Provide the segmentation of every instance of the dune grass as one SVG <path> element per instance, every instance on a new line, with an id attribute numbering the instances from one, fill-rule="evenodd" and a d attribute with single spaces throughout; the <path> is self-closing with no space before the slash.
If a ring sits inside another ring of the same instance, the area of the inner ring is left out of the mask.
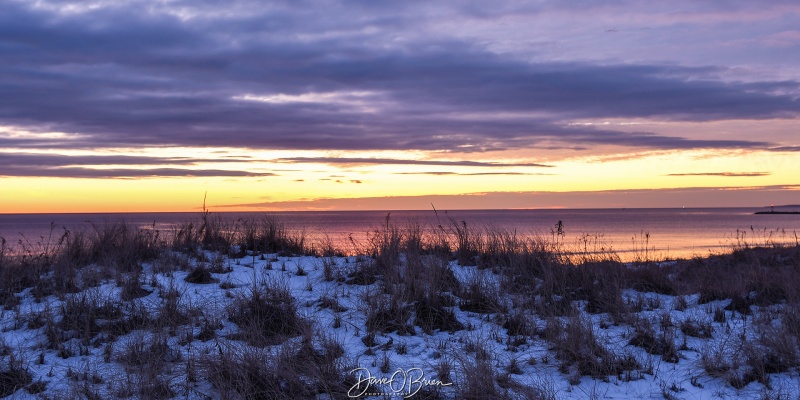
<path id="1" fill-rule="evenodd" d="M 492 337 L 459 343 L 468 356 L 460 360 L 438 358 L 431 370 L 457 385 L 423 392 L 432 398 L 524 397 L 557 398 L 548 385 L 518 383 L 523 369 L 517 361 L 492 360 L 485 347 L 498 342 L 510 353 L 542 342 L 558 371 L 575 385 L 583 378 L 633 380 L 653 371 L 650 355 L 674 364 L 696 351 L 704 374 L 739 390 L 754 381 L 769 389 L 771 375 L 799 370 L 800 353 L 800 246 L 769 243 L 761 246 L 735 245 L 728 254 L 667 262 L 648 259 L 647 253 L 628 264 L 589 237 L 574 247 L 566 246 L 555 233 L 552 238 L 527 236 L 497 228 L 476 228 L 462 222 L 433 227 L 396 223 L 387 216 L 359 247 L 364 253 L 345 257 L 349 252 L 326 243 L 309 243 L 302 232 L 291 232 L 275 217 L 231 221 L 206 212 L 169 232 L 121 223 L 98 226 L 81 233 L 52 228 L 50 236 L 37 241 L 0 242 L 0 306 L 11 313 L 9 329 L 41 330 L 45 341 L 37 348 L 43 363 L 51 355 L 64 359 L 104 352 L 106 362 L 116 364 L 126 383 L 105 394 L 166 398 L 187 396 L 204 381 L 219 398 L 343 397 L 353 383 L 347 372 L 358 365 L 337 338 L 326 335 L 328 325 L 357 336 L 365 355 L 384 353 L 385 364 L 379 370 L 391 370 L 389 351 L 402 357 L 408 350 L 390 338 L 481 332 L 475 324 L 487 324 Z M 4 345 L 0 357 L 0 394 L 43 392 L 51 377 L 36 375 L 35 360 L 20 360 L 14 349 Z M 283 282 L 265 276 L 279 272 L 307 281 L 306 292 L 316 294 L 315 287 L 327 288 L 316 300 L 300 296 Z M 598 333 L 612 325 L 622 327 L 624 344 L 610 347 Z M 98 393 L 99 383 L 65 377 L 73 393 Z M 713 342 L 732 321 L 741 326 L 736 336 L 697 349 L 687 343 Z M 196 299 L 211 291 L 225 292 L 225 305 L 214 309 Z M 242 283 L 229 280 L 234 269 L 251 268 L 253 277 Z M 358 303 L 341 306 L 339 297 L 350 291 L 360 292 Z M 186 350 L 199 341 L 209 351 L 199 354 Z M 683 310 L 704 308 L 709 314 L 684 316 Z M 319 315 L 334 314 L 333 322 L 323 323 Z M 303 259 L 316 260 L 313 265 L 300 265 Z M 315 304 L 316 314 L 305 312 Z"/>

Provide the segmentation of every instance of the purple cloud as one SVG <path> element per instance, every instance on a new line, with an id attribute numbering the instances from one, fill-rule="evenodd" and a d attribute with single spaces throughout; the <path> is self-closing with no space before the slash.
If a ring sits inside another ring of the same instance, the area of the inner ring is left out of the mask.
<path id="1" fill-rule="evenodd" d="M 459 33 L 429 37 L 417 32 L 464 18 L 489 25 L 512 15 L 547 16 L 576 7 L 553 3 L 540 6 L 508 4 L 486 6 L 465 1 L 449 5 L 415 5 L 398 2 L 365 2 L 317 4 L 236 1 L 223 7 L 207 1 L 152 5 L 151 12 L 139 12 L 140 3 L 121 3 L 67 13 L 58 11 L 65 3 L 47 3 L 52 7 L 35 7 L 30 3 L 7 3 L 0 18 L 0 124 L 29 130 L 78 133 L 71 138 L 0 136 L 0 147 L 20 151 L 37 148 L 95 148 L 126 146 L 218 146 L 276 149 L 480 151 L 554 146 L 585 148 L 600 145 L 661 149 L 717 148 L 790 148 L 794 143 L 671 135 L 569 126 L 571 119 L 640 118 L 670 121 L 710 121 L 744 119 L 796 118 L 800 109 L 798 80 L 757 76 L 748 80 L 724 79 L 733 70 L 724 64 L 686 65 L 649 59 L 634 62 L 536 57 L 536 52 L 518 50 L 496 51 L 493 42 L 475 41 Z M 699 6 L 701 15 L 746 15 L 752 8 L 714 3 Z M 587 7 L 609 16 L 620 10 L 647 14 L 640 3 L 618 2 Z M 791 3 L 776 3 L 765 9 L 774 17 L 786 12 Z M 656 12 L 645 19 L 663 30 L 669 27 Z M 699 23 L 689 14 L 670 14 L 695 25 Z M 628 27 L 620 27 L 614 36 L 623 35 Z"/>

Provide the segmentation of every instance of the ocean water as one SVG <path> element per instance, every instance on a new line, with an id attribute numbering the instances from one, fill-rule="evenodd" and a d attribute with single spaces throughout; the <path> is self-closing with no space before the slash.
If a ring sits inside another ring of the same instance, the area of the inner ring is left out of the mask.
<path id="1" fill-rule="evenodd" d="M 234 225 L 236 221 L 267 217 L 275 217 L 293 231 L 302 232 L 308 244 L 322 246 L 327 240 L 346 252 L 357 251 L 359 246 L 364 246 L 370 233 L 384 226 L 387 218 L 402 228 L 414 223 L 429 231 L 452 229 L 454 225 L 483 229 L 497 228 L 550 240 L 559 240 L 566 248 L 576 250 L 612 249 L 624 260 L 647 254 L 651 258 L 686 258 L 730 251 L 734 246 L 746 244 L 753 246 L 772 242 L 797 243 L 800 232 L 800 215 L 755 215 L 756 208 L 709 208 L 705 209 L 614 209 L 510 210 L 367 211 L 211 213 L 212 217 L 218 217 Z M 200 213 L 130 213 L 126 214 L 0 214 L 0 236 L 11 246 L 24 242 L 30 244 L 55 243 L 65 230 L 91 232 L 105 224 L 123 221 L 130 225 L 168 231 L 186 223 L 199 220 Z M 557 234 L 559 220 L 562 227 L 562 235 Z"/>

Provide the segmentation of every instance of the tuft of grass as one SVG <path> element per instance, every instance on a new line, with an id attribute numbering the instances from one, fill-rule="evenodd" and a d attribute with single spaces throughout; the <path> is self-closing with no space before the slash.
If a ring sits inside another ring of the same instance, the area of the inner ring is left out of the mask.
<path id="1" fill-rule="evenodd" d="M 510 336 L 533 336 L 535 325 L 529 318 L 520 311 L 518 311 L 506 315 L 502 327 L 507 330 L 507 334 Z"/>
<path id="2" fill-rule="evenodd" d="M 366 323 L 367 332 L 373 333 L 377 331 L 386 333 L 395 332 L 402 335 L 407 334 L 413 335 L 415 331 L 413 327 L 410 323 L 411 317 L 411 308 L 405 305 L 395 297 L 388 297 L 380 294 L 371 297 L 367 300 L 368 304 Z"/>
<path id="3" fill-rule="evenodd" d="M 680 323 L 679 327 L 682 333 L 686 335 L 699 338 L 710 339 L 713 334 L 713 328 L 710 322 L 702 322 L 692 318 L 687 318 Z"/>
<path id="4" fill-rule="evenodd" d="M 634 325 L 635 333 L 627 344 L 643 348 L 647 353 L 655 355 L 660 355 L 663 361 L 674 363 L 679 362 L 679 354 L 674 342 L 674 338 L 672 334 L 668 334 L 666 330 L 658 334 L 655 333 L 651 324 L 642 320 L 638 320 Z"/>
<path id="5" fill-rule="evenodd" d="M 33 380 L 32 376 L 28 370 L 12 355 L 9 355 L 5 363 L 1 369 L 0 367 L 0 397 L 11 396 L 19 390 L 29 385 Z"/>
<path id="6" fill-rule="evenodd" d="M 239 337 L 251 344 L 257 346 L 264 346 L 279 343 L 290 337 L 299 336 L 307 327 L 307 323 L 298 315 L 295 302 L 288 288 L 277 281 L 270 281 L 265 288 L 252 290 L 249 294 L 236 298 L 228 310 L 228 319 L 239 326 Z"/>
<path id="7" fill-rule="evenodd" d="M 475 275 L 466 287 L 462 288 L 458 295 L 460 299 L 459 308 L 464 311 L 479 313 L 493 313 L 504 312 L 507 310 L 506 306 L 503 302 L 499 291 L 499 287 L 492 282 L 487 278 L 479 275 Z"/>
<path id="8" fill-rule="evenodd" d="M 61 312 L 62 318 L 58 325 L 59 329 L 63 332 L 62 337 L 81 339 L 84 344 L 88 344 L 96 334 L 106 329 L 110 329 L 115 326 L 113 322 L 123 317 L 122 307 L 119 301 L 101 296 L 95 291 L 86 291 L 70 296 L 61 304 Z M 61 343 L 51 343 L 50 346 L 56 346 Z"/>
<path id="9" fill-rule="evenodd" d="M 137 273 L 124 275 L 121 279 L 122 280 L 121 285 L 122 288 L 120 296 L 123 301 L 128 301 L 146 296 L 153 292 L 142 288 L 140 280 L 141 275 L 137 270 Z"/>
<path id="10" fill-rule="evenodd" d="M 466 327 L 458 320 L 454 312 L 450 309 L 446 307 L 447 301 L 440 296 L 427 296 L 416 303 L 414 307 L 415 311 L 415 324 L 421 328 L 425 333 L 432 334 L 436 330 L 451 332 L 462 330 Z"/>
<path id="11" fill-rule="evenodd" d="M 565 248 L 561 234 L 551 242 L 497 229 L 476 229 L 464 222 L 451 221 L 451 227 L 428 230 L 414 223 L 402 228 L 387 217 L 385 225 L 375 230 L 361 257 L 341 263 L 330 241 L 318 251 L 303 248 L 303 239 L 277 221 L 225 221 L 205 210 L 200 219 L 169 232 L 123 224 L 99 224 L 84 232 L 51 230 L 51 235 L 35 240 L 23 239 L 13 253 L 0 238 L 0 304 L 18 315 L 13 325 L 39 329 L 51 349 L 64 357 L 103 352 L 108 360 L 115 351 L 132 360 L 127 369 L 138 371 L 127 396 L 167 397 L 176 390 L 172 382 L 145 374 L 147 366 L 169 365 L 171 340 L 218 340 L 221 344 L 244 340 L 274 366 L 250 365 L 243 354 L 221 354 L 209 364 L 240 382 L 233 384 L 209 377 L 221 397 L 265 398 L 285 396 L 272 390 L 293 386 L 286 376 L 302 377 L 298 395 L 310 397 L 323 393 L 332 398 L 343 397 L 338 390 L 347 384 L 339 349 L 321 339 L 310 340 L 311 324 L 299 316 L 294 299 L 286 286 L 271 281 L 233 299 L 225 317 L 239 327 L 233 335 L 217 338 L 219 319 L 201 319 L 198 312 L 182 303 L 183 293 L 158 285 L 161 275 L 180 270 L 188 272 L 187 283 L 214 283 L 212 272 L 226 273 L 225 256 L 250 256 L 277 262 L 276 254 L 323 254 L 322 274 L 327 283 L 309 279 L 315 286 L 337 286 L 335 297 L 322 297 L 317 304 L 337 314 L 333 323 L 347 333 L 357 317 L 344 324 L 337 295 L 357 288 L 336 285 L 336 281 L 368 285 L 365 306 L 352 312 L 364 312 L 365 326 L 355 325 L 356 335 L 376 347 L 376 332 L 416 333 L 416 326 L 428 334 L 465 329 L 452 308 L 483 314 L 482 318 L 503 327 L 506 338 L 496 325 L 491 340 L 515 349 L 536 333 L 550 341 L 564 371 L 578 381 L 585 375 L 602 377 L 639 368 L 633 358 L 606 350 L 585 313 L 599 314 L 600 326 L 634 320 L 629 312 L 657 306 L 648 292 L 676 295 L 672 308 L 687 309 L 687 296 L 701 304 L 715 301 L 707 307 L 716 322 L 731 320 L 735 331 L 742 314 L 755 314 L 745 334 L 739 330 L 723 351 L 704 350 L 700 361 L 707 372 L 739 388 L 753 381 L 769 383 L 769 375 L 799 367 L 800 247 L 771 245 L 763 247 L 742 246 L 730 254 L 657 265 L 646 256 L 631 265 L 622 264 L 612 250 L 601 247 L 598 237 L 585 236 L 582 250 Z M 720 326 L 714 336 L 711 321 L 675 320 L 661 310 L 661 330 L 635 325 L 631 344 L 672 362 L 678 358 L 673 341 L 678 328 L 686 336 L 704 339 L 724 335 Z M 483 377 L 486 393 L 523 393 L 511 376 L 517 369 L 511 365 L 497 377 L 494 369 Z M 58 305 L 20 318 L 19 304 L 31 298 Z M 487 346 L 471 345 L 478 364 L 491 361 L 495 369 L 502 359 L 491 359 Z M 117 281 L 119 298 L 105 298 L 93 287 Z M 141 283 L 151 279 L 161 298 L 137 299 L 148 294 Z M 452 271 L 457 262 L 473 273 L 464 283 Z M 637 302 L 626 303 L 621 295 L 630 289 L 640 292 Z M 139 330 L 130 342 L 116 342 L 118 336 Z M 547 326 L 537 332 L 534 316 L 547 319 Z M 769 323 L 759 322 L 766 306 L 771 306 Z M 94 387 L 78 393 L 96 397 Z M 477 393 L 462 385 L 459 394 Z M 316 273 L 299 267 L 296 275 Z M 391 342 L 372 351 L 389 351 Z M 257 383 L 263 378 L 279 384 Z M 237 288 L 223 284 L 233 295 Z"/>
<path id="12" fill-rule="evenodd" d="M 290 232 L 284 223 L 274 216 L 265 215 L 260 218 L 254 220 L 240 221 L 242 234 L 236 240 L 241 251 L 248 251 L 262 253 L 275 253 L 286 256 L 312 253 L 305 248 L 305 235 L 303 231 L 295 232 Z"/>
<path id="13" fill-rule="evenodd" d="M 638 362 L 630 356 L 616 355 L 600 344 L 595 335 L 591 322 L 586 317 L 576 316 L 570 317 L 562 332 L 553 331 L 558 328 L 554 325 L 548 334 L 549 338 L 554 342 L 554 349 L 557 357 L 562 363 L 560 369 L 565 372 L 574 367 L 578 374 L 596 377 L 602 377 L 620 374 L 625 371 L 630 371 L 640 368 Z"/>
<path id="14" fill-rule="evenodd" d="M 119 360 L 126 365 L 134 367 L 145 367 L 152 370 L 159 371 L 166 363 L 177 361 L 181 358 L 181 354 L 179 350 L 172 347 L 169 342 L 168 336 L 161 332 L 150 334 L 139 332 L 131 337 L 125 344 L 124 349 L 119 356 Z"/>
<path id="15" fill-rule="evenodd" d="M 340 343 L 328 337 L 320 336 L 316 341 L 309 337 L 302 340 L 300 344 L 286 343 L 282 345 L 275 351 L 264 349 L 252 349 L 231 345 L 221 348 L 218 354 L 201 359 L 200 368 L 203 374 L 219 392 L 222 398 L 259 399 L 263 398 L 278 399 L 314 398 L 319 394 L 324 394 L 331 398 L 346 398 L 346 392 L 352 384 L 346 383 L 348 373 L 353 367 L 343 358 L 344 350 Z"/>
<path id="16" fill-rule="evenodd" d="M 472 362 L 465 363 L 463 366 L 463 381 L 457 388 L 456 398 L 467 400 L 474 400 L 497 399 L 502 397 L 497 385 L 494 369 L 490 361 L 477 359 Z"/>
<path id="17" fill-rule="evenodd" d="M 186 276 L 185 281 L 190 283 L 201 284 L 207 284 L 216 283 L 219 281 L 211 275 L 211 271 L 206 268 L 202 265 L 200 265 L 195 268 Z"/>

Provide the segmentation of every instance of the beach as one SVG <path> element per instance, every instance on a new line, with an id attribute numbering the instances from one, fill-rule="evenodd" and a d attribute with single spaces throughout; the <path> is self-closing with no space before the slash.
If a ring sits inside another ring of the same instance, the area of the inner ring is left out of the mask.
<path id="1" fill-rule="evenodd" d="M 311 246 L 278 219 L 255 219 L 233 234 L 229 223 L 209 214 L 200 215 L 162 233 L 149 228 L 120 223 L 97 225 L 93 231 L 73 231 L 58 244 L 30 247 L 24 254 L 3 251 L 0 261 L 4 363 L 0 395 L 16 398 L 374 398 L 399 397 L 457 399 L 502 398 L 549 399 L 596 398 L 779 398 L 798 391 L 798 300 L 800 248 L 795 244 L 739 242 L 720 255 L 667 261 L 645 251 L 625 262 L 611 249 L 576 250 L 555 235 L 522 236 L 513 230 L 481 228 L 455 223 L 433 234 L 387 217 L 375 224 L 360 254 L 347 255 L 333 247 Z"/>

